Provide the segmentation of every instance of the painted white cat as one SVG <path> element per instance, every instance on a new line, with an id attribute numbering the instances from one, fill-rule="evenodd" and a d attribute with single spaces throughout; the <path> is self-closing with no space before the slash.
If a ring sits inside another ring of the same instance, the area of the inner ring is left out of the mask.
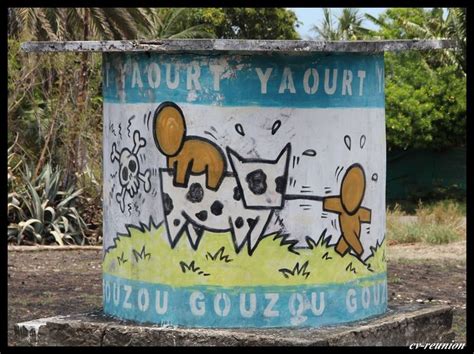
<path id="1" fill-rule="evenodd" d="M 205 230 L 216 232 L 231 232 L 236 251 L 239 252 L 247 242 L 249 255 L 253 253 L 261 237 L 265 235 L 266 228 L 274 211 L 283 207 L 288 174 L 288 168 L 291 152 L 291 146 L 289 142 L 282 150 L 275 160 L 251 159 L 242 157 L 230 148 L 225 149 L 233 172 L 226 172 L 222 182 L 217 191 L 206 188 L 206 174 L 190 175 L 187 187 L 174 186 L 173 181 L 173 169 L 160 168 L 161 186 L 161 193 L 167 231 L 171 247 L 175 246 L 183 233 L 187 233 L 191 246 L 196 249 Z"/>

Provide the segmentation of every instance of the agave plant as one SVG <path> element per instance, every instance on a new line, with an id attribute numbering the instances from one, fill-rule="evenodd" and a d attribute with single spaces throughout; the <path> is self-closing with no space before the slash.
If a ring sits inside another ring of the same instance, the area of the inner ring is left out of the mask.
<path id="1" fill-rule="evenodd" d="M 82 189 L 76 190 L 71 186 L 65 190 L 61 190 L 61 174 L 59 170 L 54 170 L 48 162 L 38 176 L 34 179 L 31 167 L 25 164 L 23 170 L 20 174 L 21 183 L 17 184 L 15 190 L 9 191 L 8 198 L 8 241 L 20 244 L 47 244 L 56 243 L 60 245 L 69 244 L 84 244 L 88 241 L 85 234 L 88 228 L 75 207 L 75 202 L 82 192 Z"/>

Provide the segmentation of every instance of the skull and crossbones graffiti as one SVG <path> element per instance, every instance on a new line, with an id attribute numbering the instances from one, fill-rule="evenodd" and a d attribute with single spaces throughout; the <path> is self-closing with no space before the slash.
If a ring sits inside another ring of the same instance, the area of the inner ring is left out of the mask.
<path id="1" fill-rule="evenodd" d="M 138 156 L 139 150 L 146 145 L 146 140 L 140 137 L 140 133 L 137 129 L 133 135 L 133 139 L 134 145 L 131 151 L 127 148 L 123 148 L 119 153 L 115 142 L 112 146 L 111 159 L 112 162 L 119 161 L 119 181 L 122 188 L 120 192 L 116 194 L 116 199 L 120 206 L 122 213 L 125 209 L 125 198 L 127 193 L 132 198 L 136 195 L 140 186 L 140 183 L 143 183 L 145 192 L 149 192 L 151 186 L 150 181 L 150 170 L 148 169 L 142 174 L 140 170 L 140 162 Z"/>

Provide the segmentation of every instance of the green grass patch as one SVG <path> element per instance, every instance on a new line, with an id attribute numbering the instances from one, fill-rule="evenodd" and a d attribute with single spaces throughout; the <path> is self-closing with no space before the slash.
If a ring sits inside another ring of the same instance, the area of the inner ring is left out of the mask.
<path id="1" fill-rule="evenodd" d="M 402 280 L 398 277 L 394 276 L 396 277 L 390 277 L 389 275 L 388 279 L 388 283 L 391 284 L 398 284 L 402 283 Z"/>
<path id="2" fill-rule="evenodd" d="M 442 210 L 449 209 L 454 210 L 458 215 L 462 216 L 466 216 L 466 202 L 465 198 L 461 199 L 445 198 L 446 199 L 439 199 L 433 200 L 427 199 L 423 199 L 413 200 L 415 199 L 395 200 L 387 201 L 387 207 L 390 212 L 397 210 L 401 212 L 405 215 L 416 215 L 420 208 L 426 209 L 427 211 L 434 210 L 441 208 Z"/>
<path id="3" fill-rule="evenodd" d="M 387 232 L 388 240 L 393 243 L 406 243 L 423 242 L 431 244 L 444 244 L 465 239 L 466 233 L 466 225 L 464 219 L 465 215 L 465 207 L 458 203 L 451 201 L 445 201 L 434 204 L 426 205 L 419 203 L 416 209 L 416 219 L 405 221 L 401 220 L 408 215 L 397 205 L 391 209 L 387 210 Z"/>
<path id="4" fill-rule="evenodd" d="M 208 285 L 233 286 L 249 286 L 292 285 L 334 283 L 341 283 L 380 273 L 386 272 L 385 249 L 385 241 L 377 247 L 372 248 L 373 254 L 363 262 L 349 253 L 342 257 L 334 251 L 334 247 L 327 244 L 328 240 L 323 238 L 317 243 L 309 241 L 309 248 L 292 250 L 290 245 L 286 244 L 276 235 L 267 236 L 261 240 L 252 256 L 249 256 L 245 249 L 236 254 L 230 233 L 219 233 L 205 232 L 197 250 L 193 250 L 189 245 L 186 236 L 182 237 L 173 250 L 168 243 L 164 226 L 143 231 L 134 227 L 129 228 L 130 235 L 120 236 L 116 241 L 116 247 L 109 250 L 104 257 L 103 272 L 123 278 L 175 286 Z"/>

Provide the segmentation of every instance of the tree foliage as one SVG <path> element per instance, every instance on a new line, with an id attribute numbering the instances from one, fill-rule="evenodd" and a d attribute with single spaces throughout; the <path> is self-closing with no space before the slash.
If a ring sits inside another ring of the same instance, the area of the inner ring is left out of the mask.
<path id="1" fill-rule="evenodd" d="M 8 31 L 10 37 L 25 40 L 83 40 L 106 39 L 133 39 L 138 38 L 140 33 L 151 26 L 148 16 L 144 10 L 139 8 L 71 8 L 15 8 L 9 9 Z"/>
<path id="2" fill-rule="evenodd" d="M 389 148 L 419 148 L 442 149 L 465 145 L 466 113 L 465 39 L 465 10 L 452 8 L 448 9 L 447 16 L 440 7 L 427 10 L 420 8 L 397 8 L 387 10 L 377 18 L 366 14 L 366 17 L 378 25 L 379 29 L 375 34 L 375 39 L 428 39 L 449 38 L 456 39 L 460 45 L 460 50 L 434 50 L 423 52 L 385 53 L 387 143 Z"/>
<path id="3" fill-rule="evenodd" d="M 200 23 L 209 25 L 209 30 L 213 32 L 216 38 L 237 39 L 260 39 L 285 40 L 300 39 L 296 29 L 299 25 L 296 15 L 293 11 L 283 8 L 232 8 L 209 8 L 193 9 L 187 20 L 194 24 Z"/>
<path id="4" fill-rule="evenodd" d="M 339 16 L 337 17 L 332 13 L 331 9 L 325 8 L 323 10 L 323 19 L 319 25 L 315 25 L 310 29 L 316 33 L 319 39 L 328 40 L 354 40 L 363 39 L 371 36 L 372 32 L 368 28 L 363 27 L 364 17 L 359 11 L 358 9 L 350 8 L 344 8 Z"/>
<path id="5" fill-rule="evenodd" d="M 466 108 L 466 82 L 465 77 L 459 77 L 456 66 L 450 65 L 445 65 L 433 68 L 422 65 L 422 53 L 385 54 L 386 86 L 385 86 L 386 106 L 387 143 L 389 148 L 420 148 L 443 149 L 451 147 L 464 146 L 465 142 Z"/>
<path id="6" fill-rule="evenodd" d="M 173 39 L 208 38 L 214 38 L 215 35 L 211 27 L 203 21 L 192 21 L 190 20 L 196 10 L 192 8 L 162 8 L 160 9 L 144 9 L 150 21 L 150 25 L 142 30 L 142 33 L 144 37 L 151 40 L 160 38 Z"/>
<path id="7" fill-rule="evenodd" d="M 374 35 L 375 39 L 444 39 L 448 38 L 456 40 L 460 48 L 456 50 L 429 51 L 422 58 L 432 67 L 443 65 L 455 65 L 459 66 L 460 71 L 465 74 L 466 70 L 466 8 L 449 8 L 446 13 L 440 8 L 434 8 L 430 10 L 426 10 L 422 8 L 396 8 L 394 9 L 389 9 L 377 18 L 370 15 L 366 14 L 367 18 L 379 26 L 380 30 Z"/>

